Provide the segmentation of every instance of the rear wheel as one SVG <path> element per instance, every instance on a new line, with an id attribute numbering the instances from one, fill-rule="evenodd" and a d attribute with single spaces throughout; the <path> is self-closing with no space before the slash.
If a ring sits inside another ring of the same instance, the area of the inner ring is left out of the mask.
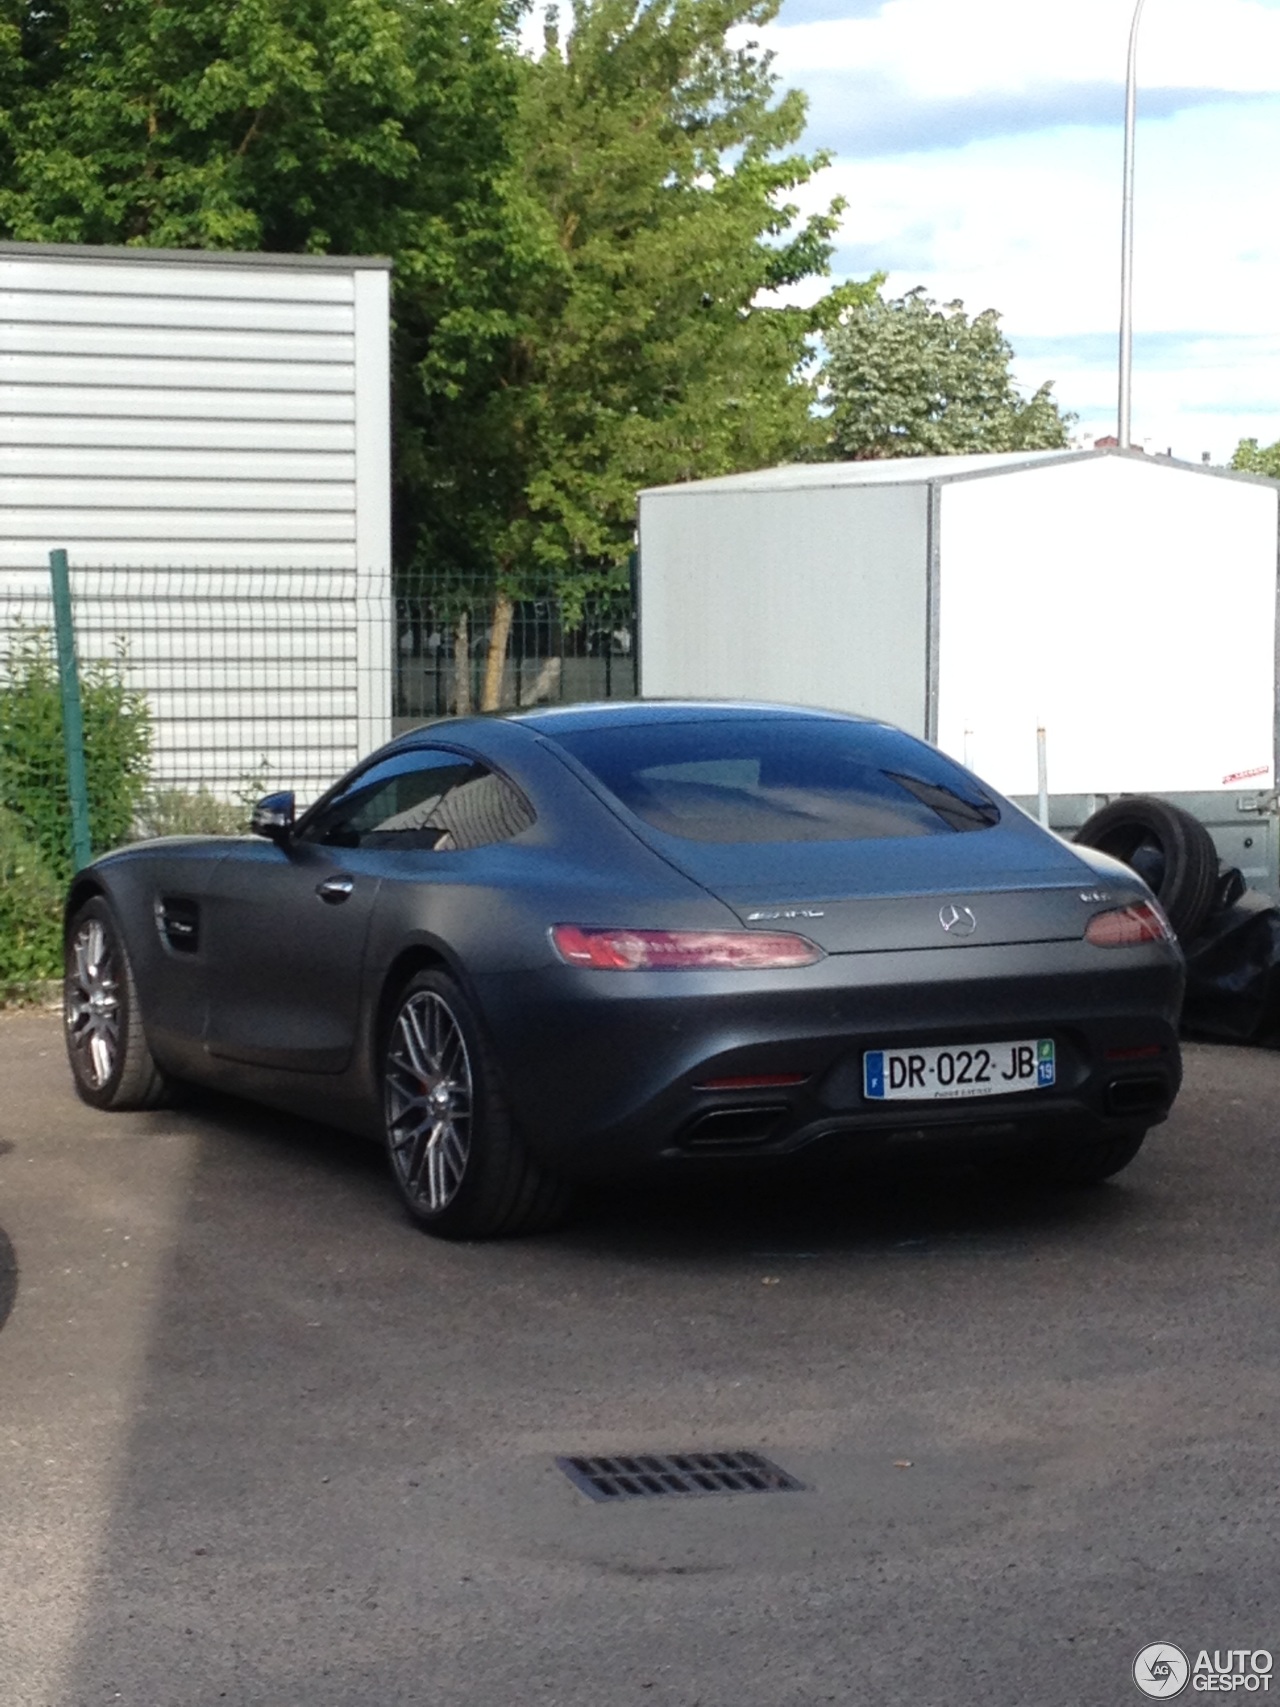
<path id="1" fill-rule="evenodd" d="M 77 1094 L 87 1103 L 99 1109 L 119 1110 L 158 1107 L 170 1098 L 170 1079 L 156 1064 L 145 1039 L 132 971 L 122 934 L 106 901 L 97 896 L 83 905 L 68 924 L 65 948 L 64 1011 L 67 1050 Z"/>
<path id="2" fill-rule="evenodd" d="M 1021 1176 L 1039 1183 L 1069 1186 L 1087 1186 L 1101 1183 L 1117 1174 L 1132 1162 L 1142 1148 L 1146 1135 L 1146 1128 L 1083 1142 L 1057 1141 L 1044 1151 L 1022 1162 L 1018 1170 Z"/>
<path id="3" fill-rule="evenodd" d="M 528 1233 L 544 1229 L 562 1216 L 568 1205 L 568 1188 L 533 1157 L 512 1124 L 494 1061 L 473 1011 L 457 984 L 443 972 L 427 971 L 414 976 L 401 993 L 394 1008 L 383 1063 L 384 1126 L 391 1171 L 406 1207 L 421 1227 L 443 1238 L 481 1238 Z"/>

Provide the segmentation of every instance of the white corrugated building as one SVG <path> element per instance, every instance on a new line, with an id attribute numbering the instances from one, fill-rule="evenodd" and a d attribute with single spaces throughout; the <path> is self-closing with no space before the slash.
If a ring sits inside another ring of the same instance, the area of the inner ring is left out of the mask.
<path id="1" fill-rule="evenodd" d="M 71 562 L 82 651 L 92 655 L 125 635 L 132 681 L 148 693 L 155 721 L 157 776 L 232 790 L 266 761 L 272 781 L 312 788 L 390 732 L 389 262 L 377 259 L 0 243 L 0 608 L 7 626 L 41 611 L 50 549 L 64 546 Z"/>

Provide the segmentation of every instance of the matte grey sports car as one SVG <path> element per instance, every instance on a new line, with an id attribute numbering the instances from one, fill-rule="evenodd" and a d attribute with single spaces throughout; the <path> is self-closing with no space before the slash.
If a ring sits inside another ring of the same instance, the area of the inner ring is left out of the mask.
<path id="1" fill-rule="evenodd" d="M 358 766 L 295 823 L 292 795 L 262 801 L 246 838 L 157 840 L 108 854 L 77 875 L 67 902 L 66 1032 L 78 1092 L 97 1108 L 150 1106 L 182 1080 L 218 1087 L 382 1138 L 408 1210 L 433 1233 L 471 1237 L 533 1229 L 559 1213 L 574 1177 L 783 1157 L 806 1147 L 849 1155 L 907 1139 L 976 1146 L 1069 1181 L 1101 1180 L 1127 1164 L 1178 1093 L 1182 959 L 1166 921 L 1139 876 L 1105 855 L 1063 843 L 934 749 L 886 725 L 849 716 L 761 705 L 655 703 L 601 705 L 436 723 L 401 737 Z"/>

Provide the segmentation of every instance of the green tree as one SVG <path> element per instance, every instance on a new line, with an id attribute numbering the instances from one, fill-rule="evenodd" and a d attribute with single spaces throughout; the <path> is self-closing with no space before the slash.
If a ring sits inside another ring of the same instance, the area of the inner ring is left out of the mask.
<path id="1" fill-rule="evenodd" d="M 804 123 L 804 96 L 780 91 L 768 54 L 732 34 L 774 16 L 775 0 L 574 0 L 564 31 L 553 13 L 541 55 L 522 67 L 519 115 L 518 217 L 522 232 L 521 265 L 511 273 L 510 329 L 461 369 L 445 369 L 440 343 L 424 354 L 424 385 L 475 387 L 475 405 L 449 447 L 447 481 L 420 483 L 419 560 L 447 559 L 466 534 L 466 551 L 496 578 L 497 593 L 483 703 L 495 704 L 513 597 L 530 586 L 551 584 L 573 592 L 618 572 L 632 546 L 636 489 L 816 454 L 823 443 L 811 377 L 811 340 L 865 293 L 856 285 L 829 291 L 811 307 L 789 305 L 785 293 L 825 274 L 841 203 L 802 219 L 790 198 L 826 161 L 794 151 Z"/>
<path id="2" fill-rule="evenodd" d="M 824 377 L 830 398 L 830 452 L 843 460 L 1065 447 L 1075 417 L 1060 411 L 1046 382 L 1028 400 L 1019 393 L 1009 373 L 1014 352 L 1000 330 L 998 312 L 989 309 L 969 319 L 960 301 L 939 306 L 919 288 L 889 300 L 878 290 L 847 311 L 828 335 Z"/>
<path id="3" fill-rule="evenodd" d="M 442 274 L 467 244 L 456 215 L 504 158 L 506 128 L 500 117 L 514 95 L 501 0 L 165 0 L 0 0 L 0 164 L 0 226 L 12 239 L 404 255 L 411 275 Z"/>
<path id="4" fill-rule="evenodd" d="M 803 219 L 790 198 L 825 161 L 797 151 L 805 100 L 780 91 L 770 58 L 741 34 L 775 15 L 778 0 L 574 0 L 564 33 L 553 16 L 541 56 L 522 58 L 513 45 L 516 0 L 0 0 L 0 234 L 21 239 L 384 254 L 394 258 L 395 539 L 401 571 L 449 569 L 468 591 L 497 596 L 486 701 L 492 701 L 514 594 L 537 583 L 580 591 L 621 564 L 630 546 L 637 487 L 815 453 L 823 437 L 813 414 L 810 344 L 866 292 L 846 285 L 802 309 L 786 296 L 825 274 L 840 204 Z"/>
<path id="5" fill-rule="evenodd" d="M 1274 479 L 1280 479 L 1280 442 L 1261 448 L 1256 437 L 1240 441 L 1231 459 L 1230 466 L 1236 470 L 1268 476 Z"/>
<path id="6" fill-rule="evenodd" d="M 392 256 L 395 261 L 393 371 L 395 474 L 401 562 L 413 555 L 421 525 L 422 489 L 455 483 L 451 460 L 470 445 L 465 423 L 494 371 L 486 347 L 510 336 L 512 283 L 526 245 L 511 188 L 519 64 L 511 39 L 516 0 L 103 0 L 0 0 L 0 235 L 16 239 Z M 462 559 L 471 547 L 467 517 L 445 543 Z"/>

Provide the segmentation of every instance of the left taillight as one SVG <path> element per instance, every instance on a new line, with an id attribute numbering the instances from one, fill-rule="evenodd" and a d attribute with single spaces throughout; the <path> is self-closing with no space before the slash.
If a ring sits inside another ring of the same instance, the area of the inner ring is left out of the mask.
<path id="1" fill-rule="evenodd" d="M 1085 932 L 1085 939 L 1094 944 L 1107 948 L 1138 945 L 1155 941 L 1175 941 L 1175 935 L 1161 909 L 1150 901 L 1139 901 L 1129 905 L 1096 914 L 1091 918 Z"/>
<path id="2" fill-rule="evenodd" d="M 704 970 L 727 969 L 750 970 L 795 968 L 811 965 L 823 957 L 823 951 L 804 937 L 792 934 L 743 931 L 678 931 L 557 925 L 550 931 L 555 950 L 565 962 L 581 968 L 603 970 Z"/>

